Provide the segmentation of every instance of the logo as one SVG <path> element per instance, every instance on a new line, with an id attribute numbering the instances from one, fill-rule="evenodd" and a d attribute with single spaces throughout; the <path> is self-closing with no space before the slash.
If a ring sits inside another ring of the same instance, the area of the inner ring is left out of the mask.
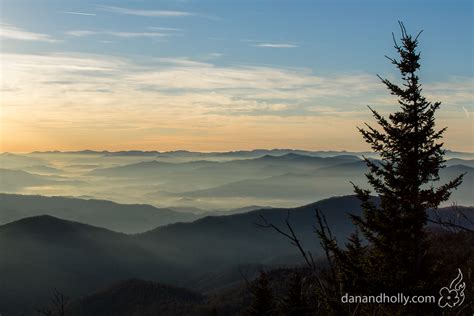
<path id="1" fill-rule="evenodd" d="M 441 288 L 439 292 L 440 296 L 438 303 L 439 307 L 444 308 L 447 306 L 451 308 L 459 306 L 464 302 L 465 296 L 464 291 L 467 285 L 463 282 L 463 275 L 460 269 L 458 269 L 458 274 L 456 278 L 450 283 L 449 287 L 445 287 Z"/>

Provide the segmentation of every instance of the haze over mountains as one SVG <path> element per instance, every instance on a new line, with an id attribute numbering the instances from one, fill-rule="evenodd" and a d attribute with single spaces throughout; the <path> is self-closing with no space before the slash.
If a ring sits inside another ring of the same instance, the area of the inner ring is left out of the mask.
<path id="1" fill-rule="evenodd" d="M 293 209 L 265 209 L 225 216 L 209 216 L 190 223 L 177 223 L 159 227 L 139 234 L 128 235 L 97 227 L 61 219 L 47 215 L 30 217 L 0 226 L 0 273 L 2 280 L 0 291 L 0 305 L 5 315 L 18 315 L 21 311 L 28 315 L 35 308 L 47 301 L 53 288 L 59 289 L 71 297 L 78 298 L 122 280 L 135 278 L 190 288 L 201 291 L 211 291 L 216 288 L 223 288 L 242 281 L 242 276 L 234 272 L 239 265 L 257 264 L 269 266 L 295 264 L 300 263 L 301 259 L 295 247 L 274 231 L 257 227 L 255 223 L 261 223 L 261 216 L 278 225 L 282 225 L 287 214 L 304 247 L 312 252 L 317 259 L 321 253 L 320 246 L 314 234 L 314 210 L 319 209 L 325 213 L 335 235 L 342 240 L 354 230 L 347 213 L 360 213 L 359 202 L 353 195 L 328 199 Z M 474 208 L 465 208 L 466 214 L 474 220 Z M 449 208 L 440 210 L 443 217 L 452 213 Z"/>
<path id="2" fill-rule="evenodd" d="M 304 246 L 318 258 L 322 253 L 314 232 L 315 209 L 323 210 L 335 235 L 341 241 L 353 232 L 353 226 L 346 213 L 360 213 L 360 202 L 352 195 L 352 182 L 364 185 L 366 168 L 361 153 L 339 152 L 319 152 L 279 149 L 214 153 L 199 153 L 180 151 L 162 153 L 137 151 L 117 152 L 54 152 L 0 155 L 0 273 L 2 277 L 0 291 L 0 312 L 4 315 L 30 315 L 34 309 L 48 302 L 53 288 L 59 289 L 74 300 L 71 307 L 77 315 L 100 315 L 104 300 L 126 296 L 138 289 L 148 295 L 171 302 L 170 310 L 179 310 L 174 303 L 189 311 L 210 301 L 207 294 L 217 291 L 222 295 L 242 291 L 240 267 L 249 266 L 254 276 L 259 267 L 287 266 L 301 263 L 301 258 L 293 245 L 273 231 L 257 227 L 262 215 L 270 222 L 282 226 L 288 214 L 291 222 Z M 441 183 L 465 172 L 464 182 L 447 204 L 474 205 L 473 183 L 474 155 L 466 153 L 450 153 L 450 157 L 441 173 Z M 450 208 L 440 209 L 440 215 L 448 219 L 453 213 Z M 473 207 L 465 207 L 464 211 L 473 219 Z M 377 157 L 364 153 L 373 160 Z M 133 307 L 124 305 L 124 311 Z"/>
<path id="3" fill-rule="evenodd" d="M 376 159 L 371 153 L 275 149 L 263 150 L 206 153 L 183 151 L 164 152 L 150 151 L 125 151 L 119 152 L 97 151 L 61 152 L 37 152 L 23 155 L 5 153 L 0 155 L 0 192 L 99 199 L 131 204 L 149 204 L 159 208 L 168 208 L 179 210 L 192 208 L 198 212 L 219 212 L 254 205 L 266 205 L 276 207 L 290 207 L 310 203 L 320 199 L 352 193 L 352 182 L 364 185 L 366 166 L 361 159 L 363 155 Z M 473 206 L 472 182 L 473 154 L 447 151 L 447 167 L 441 171 L 441 181 L 446 181 L 460 172 L 466 172 L 464 183 L 452 196 L 452 202 Z"/>
<path id="4" fill-rule="evenodd" d="M 49 215 L 64 219 L 75 221 L 101 227 L 120 232 L 129 233 L 134 233 L 143 232 L 155 228 L 155 227 L 177 222 L 186 222 L 194 220 L 200 217 L 199 215 L 187 212 L 180 212 L 169 209 L 157 208 L 149 205 L 129 204 L 118 204 L 113 202 L 102 200 L 89 200 L 65 197 L 51 197 L 7 194 L 0 194 L 0 204 L 2 208 L 0 215 L 0 225 L 26 217 L 45 215 Z"/>
<path id="5" fill-rule="evenodd" d="M 235 215 L 207 217 L 192 223 L 179 223 L 161 227 L 136 235 L 125 235 L 101 228 L 69 221 L 46 215 L 25 218 L 0 227 L 0 255 L 8 260 L 0 260 L 0 273 L 2 277 L 2 286 L 0 290 L 0 305 L 5 313 L 22 311 L 29 312 L 47 300 L 52 289 L 57 288 L 71 296 L 78 297 L 123 279 L 138 278 L 176 285 L 190 285 L 189 281 L 197 279 L 202 275 L 225 270 L 242 264 L 253 263 L 263 263 L 267 264 L 299 262 L 299 258 L 292 245 L 281 239 L 279 235 L 267 230 L 255 227 L 260 214 L 265 215 L 269 220 L 277 222 L 286 217 L 287 211 L 283 209 L 253 211 Z M 314 242 L 312 227 L 315 206 L 329 210 L 357 208 L 356 198 L 348 197 L 318 203 L 291 210 L 291 218 L 307 246 Z M 329 220 L 333 221 L 345 212 L 333 212 Z M 342 235 L 349 226 L 341 224 L 339 228 Z M 318 244 L 314 243 L 313 249 L 317 252 Z M 17 252 L 8 249 L 22 249 Z"/>

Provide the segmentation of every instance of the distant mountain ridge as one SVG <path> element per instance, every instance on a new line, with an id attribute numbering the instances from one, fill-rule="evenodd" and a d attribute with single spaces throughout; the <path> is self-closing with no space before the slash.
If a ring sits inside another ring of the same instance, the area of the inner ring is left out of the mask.
<path id="1" fill-rule="evenodd" d="M 20 219 L 24 217 L 29 217 L 39 215 L 48 215 L 89 224 L 120 232 L 133 233 L 143 232 L 159 226 L 177 222 L 183 222 L 192 221 L 202 216 L 188 212 L 180 212 L 164 208 L 157 208 L 150 205 L 142 204 L 120 204 L 106 200 L 88 199 L 82 199 L 66 197 L 52 197 L 28 195 L 4 194 L 0 194 L 0 203 L 2 210 L 0 214 L 0 224 Z"/>
<path id="2" fill-rule="evenodd" d="M 91 150 L 65 151 L 35 151 L 30 154 L 87 154 L 113 156 L 152 156 L 154 155 L 158 157 L 176 157 L 199 156 L 204 157 L 208 156 L 235 157 L 254 157 L 263 156 L 267 154 L 272 155 L 282 155 L 290 153 L 293 153 L 305 155 L 316 155 L 321 157 L 325 157 L 345 154 L 362 156 L 362 155 L 370 157 L 373 156 L 373 152 L 365 151 L 354 152 L 343 150 L 338 151 L 336 150 L 311 150 L 277 148 L 273 149 L 263 149 L 243 150 L 231 151 L 201 152 L 184 150 L 164 151 L 160 151 L 152 150 L 148 151 L 144 150 L 131 150 L 115 151 L 101 150 L 103 151 Z M 465 159 L 474 159 L 474 152 L 465 152 L 446 150 L 446 157 L 451 158 L 455 157 Z"/>
<path id="3" fill-rule="evenodd" d="M 283 165 L 293 164 L 297 166 L 298 164 L 320 166 L 325 166 L 356 161 L 360 161 L 359 157 L 352 155 L 343 155 L 331 157 L 325 157 L 309 156 L 293 153 L 288 153 L 280 156 L 266 155 L 257 158 L 239 159 L 228 161 L 213 161 L 201 160 L 185 162 L 166 162 L 154 160 L 101 169 L 95 169 L 89 173 L 95 175 L 124 176 L 128 176 L 132 175 L 139 176 L 154 176 L 149 172 L 152 170 L 159 171 L 159 169 L 165 167 L 175 169 L 187 170 L 207 167 L 218 168 L 241 167 L 258 166 L 262 167 L 262 164 Z"/>
<path id="4" fill-rule="evenodd" d="M 22 189 L 30 187 L 49 185 L 62 185 L 79 184 L 83 182 L 69 179 L 58 176 L 39 174 L 29 172 L 21 170 L 11 169 L 6 169 L 0 168 L 0 191 L 7 192 L 15 192 Z"/>
<path id="5" fill-rule="evenodd" d="M 183 192 L 179 194 L 185 197 L 194 198 L 238 197 L 245 198 L 256 198 L 258 197 L 294 199 L 307 200 L 315 197 L 320 198 L 324 198 L 325 196 L 350 194 L 352 188 L 350 181 L 360 185 L 364 186 L 366 182 L 365 172 L 367 172 L 367 167 L 364 161 L 358 161 L 329 165 L 315 168 L 310 172 L 291 172 L 279 175 L 270 176 L 266 178 L 240 180 L 205 189 Z M 474 184 L 474 168 L 463 165 L 452 165 L 440 170 L 441 184 L 450 179 L 454 178 L 460 174 L 465 173 L 463 182 L 459 188 L 453 192 L 452 201 L 464 205 L 473 205 L 472 192 L 472 188 Z"/>

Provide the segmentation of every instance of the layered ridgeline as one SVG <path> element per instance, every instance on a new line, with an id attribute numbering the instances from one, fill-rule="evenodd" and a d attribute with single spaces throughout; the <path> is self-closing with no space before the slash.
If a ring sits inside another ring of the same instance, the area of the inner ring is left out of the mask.
<path id="1" fill-rule="evenodd" d="M 37 151 L 30 153 L 36 157 L 44 157 L 50 155 L 72 155 L 93 156 L 116 157 L 142 157 L 146 156 L 158 158 L 185 158 L 193 160 L 207 158 L 228 158 L 232 159 L 253 158 L 257 158 L 266 155 L 281 156 L 289 153 L 293 153 L 310 156 L 326 157 L 330 157 L 342 154 L 360 155 L 371 156 L 375 154 L 371 151 L 361 152 L 337 151 L 318 151 L 291 149 L 264 149 L 242 150 L 223 152 L 198 152 L 185 150 L 163 151 L 149 151 L 137 150 L 115 151 L 99 151 L 91 150 L 69 151 Z M 450 159 L 454 157 L 469 159 L 473 158 L 474 154 L 472 153 L 454 151 L 450 150 L 446 150 L 446 157 Z M 13 155 L 8 152 L 3 155 Z"/>
<path id="2" fill-rule="evenodd" d="M 360 213 L 359 202 L 353 195 L 329 199 L 292 209 L 266 209 L 225 216 L 209 216 L 190 223 L 178 223 L 160 227 L 140 234 L 128 235 L 76 222 L 69 221 L 46 215 L 26 218 L 0 226 L 0 272 L 2 283 L 0 290 L 0 305 L 3 315 L 31 315 L 34 308 L 48 304 L 53 289 L 57 289 L 69 297 L 78 298 L 127 279 L 141 279 L 198 290 L 211 290 L 241 281 L 242 277 L 235 268 L 240 265 L 261 264 L 270 266 L 301 263 L 301 259 L 296 249 L 278 233 L 255 226 L 263 216 L 270 222 L 281 226 L 289 213 L 290 221 L 300 237 L 304 247 L 312 251 L 317 258 L 320 254 L 319 243 L 313 231 L 315 209 L 320 209 L 326 214 L 329 225 L 334 228 L 334 233 L 342 240 L 352 232 L 352 224 L 345 213 Z M 166 288 L 166 293 L 172 292 L 181 298 L 181 292 Z M 468 207 L 465 212 L 472 218 L 474 209 Z M 451 212 L 446 208 L 440 213 L 448 216 Z M 199 301 L 199 296 L 185 292 L 195 298 Z M 224 271 L 234 271 L 229 274 Z"/>
<path id="3" fill-rule="evenodd" d="M 230 152 L 226 153 L 198 153 L 182 151 L 160 153 L 135 151 L 119 152 L 96 152 L 92 151 L 35 153 L 23 155 L 0 154 L 0 192 L 32 195 L 65 196 L 106 200 L 129 204 L 142 203 L 164 208 L 201 213 L 226 210 L 254 205 L 270 205 L 276 207 L 289 207 L 306 204 L 332 196 L 352 194 L 351 181 L 363 187 L 366 183 L 365 173 L 367 169 L 361 157 L 367 153 L 332 152 L 316 152 L 280 149 Z M 474 205 L 472 191 L 474 162 L 472 154 L 449 152 L 450 157 L 441 173 L 441 184 L 461 172 L 466 172 L 465 180 L 452 197 L 452 201 L 464 205 Z M 84 221 L 80 217 L 70 219 Z"/>
<path id="4" fill-rule="evenodd" d="M 299 257 L 293 246 L 271 231 L 259 228 L 254 224 L 260 221 L 259 215 L 264 215 L 270 222 L 281 223 L 287 216 L 287 209 L 271 209 L 226 216 L 212 216 L 203 218 L 191 223 L 176 223 L 136 235 L 127 235 L 96 227 L 48 216 L 31 217 L 0 226 L 0 273 L 2 280 L 0 291 L 0 304 L 3 315 L 10 315 L 14 312 L 30 315 L 33 308 L 47 303 L 54 288 L 72 297 L 82 296 L 121 280 L 137 278 L 188 287 L 198 287 L 190 281 L 197 280 L 200 276 L 248 263 L 263 263 L 267 264 L 299 262 Z M 343 197 L 323 201 L 306 206 L 290 210 L 290 216 L 305 245 L 317 252 L 318 244 L 313 232 L 314 208 L 320 208 L 328 212 L 328 220 L 337 225 L 341 237 L 348 234 L 351 226 L 345 215 L 346 211 L 358 211 L 358 201 L 352 197 Z"/>
<path id="5" fill-rule="evenodd" d="M 39 215 L 49 215 L 63 219 L 75 221 L 101 227 L 120 232 L 129 233 L 134 233 L 143 232 L 155 228 L 155 227 L 177 222 L 187 222 L 192 221 L 202 216 L 193 213 L 173 210 L 165 208 L 157 208 L 150 205 L 136 204 L 121 204 L 103 200 L 70 198 L 66 197 L 51 197 L 27 195 L 4 194 L 0 194 L 0 203 L 2 210 L 0 214 L 0 224 L 17 220 L 25 217 L 29 217 Z"/>
<path id="6" fill-rule="evenodd" d="M 200 160 L 178 163 L 155 160 L 141 162 L 113 167 L 93 170 L 87 175 L 112 179 L 128 179 L 150 183 L 163 183 L 163 186 L 157 185 L 157 190 L 145 192 L 144 197 L 151 201 L 163 199 L 173 199 L 197 204 L 207 200 L 224 201 L 239 199 L 248 200 L 252 202 L 259 201 L 264 204 L 277 204 L 297 201 L 308 202 L 316 198 L 323 198 L 335 195 L 343 195 L 351 193 L 352 187 L 349 182 L 363 184 L 367 181 L 364 174 L 367 169 L 365 162 L 357 155 L 339 155 L 328 157 L 311 156 L 294 153 L 287 153 L 279 156 L 267 155 L 256 158 L 216 161 Z M 460 172 L 467 173 L 464 182 L 453 196 L 453 200 L 462 204 L 473 204 L 471 189 L 474 177 L 473 160 L 467 160 L 457 158 L 447 161 L 447 167 L 441 171 L 441 182 L 451 178 Z"/>

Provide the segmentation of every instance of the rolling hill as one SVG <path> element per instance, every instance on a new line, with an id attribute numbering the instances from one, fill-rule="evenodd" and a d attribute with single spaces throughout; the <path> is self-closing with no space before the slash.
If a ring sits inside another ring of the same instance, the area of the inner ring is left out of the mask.
<path id="1" fill-rule="evenodd" d="M 72 303 L 68 306 L 68 315 L 75 316 L 103 316 L 107 315 L 122 316 L 136 315 L 147 316 L 152 316 L 165 314 L 169 316 L 188 315 L 194 310 L 195 305 L 204 303 L 204 296 L 196 292 L 185 289 L 137 279 L 130 279 L 113 285 L 77 300 Z"/>
<path id="2" fill-rule="evenodd" d="M 103 200 L 83 199 L 60 197 L 51 197 L 27 195 L 0 194 L 0 203 L 2 210 L 0 214 L 0 224 L 20 219 L 26 217 L 41 215 L 48 215 L 101 227 L 120 232 L 131 233 L 137 233 L 146 231 L 156 227 L 172 223 L 192 221 L 202 216 L 188 212 L 178 212 L 170 209 L 156 208 L 150 205 L 136 204 L 120 204 Z"/>
<path id="3" fill-rule="evenodd" d="M 31 155 L 24 155 L 8 153 L 0 153 L 0 168 L 13 169 L 35 166 L 47 165 L 47 161 L 40 158 L 29 156 Z"/>
<path id="4" fill-rule="evenodd" d="M 54 184 L 58 181 L 52 179 L 47 176 L 39 175 L 19 170 L 0 169 L 0 191 L 7 192 L 15 192 L 20 189 L 37 186 Z"/>
<path id="5" fill-rule="evenodd" d="M 0 273 L 1 277 L 0 298 L 1 314 L 10 315 L 23 313 L 30 316 L 33 309 L 45 305 L 54 287 L 70 297 L 80 297 L 119 281 L 133 278 L 144 279 L 177 286 L 210 290 L 210 286 L 216 288 L 237 282 L 239 275 L 225 273 L 238 265 L 255 264 L 271 265 L 280 264 L 297 264 L 302 262 L 297 250 L 282 236 L 272 230 L 257 227 L 256 223 L 262 222 L 262 216 L 268 221 L 285 229 L 284 220 L 288 217 L 305 249 L 310 250 L 316 258 L 321 254 L 320 245 L 314 233 L 314 209 L 324 212 L 335 236 L 342 242 L 354 230 L 346 212 L 360 213 L 359 202 L 353 195 L 327 199 L 304 206 L 290 209 L 262 209 L 234 215 L 205 217 L 189 223 L 177 223 L 159 227 L 140 234 L 128 235 L 80 223 L 60 219 L 46 215 L 26 218 L 0 226 Z M 474 219 L 474 208 L 463 208 L 469 218 Z M 453 213 L 443 208 L 439 213 L 445 217 Z"/>
<path id="6" fill-rule="evenodd" d="M 360 212 L 359 201 L 353 196 L 347 196 L 327 199 L 301 207 L 289 209 L 262 209 L 239 214 L 223 216 L 209 216 L 190 223 L 179 223 L 160 227 L 134 236 L 145 249 L 158 254 L 167 253 L 180 266 L 187 270 L 201 273 L 223 268 L 227 266 L 248 263 L 260 263 L 269 264 L 280 262 L 282 258 L 289 258 L 297 253 L 294 247 L 285 240 L 278 234 L 271 230 L 257 227 L 256 223 L 262 223 L 261 216 L 265 217 L 268 221 L 282 226 L 289 211 L 291 221 L 299 235 L 304 245 L 317 254 L 320 248 L 315 239 L 314 228 L 315 220 L 314 209 L 319 209 L 327 215 L 328 223 L 336 227 L 340 238 L 348 236 L 352 231 L 352 225 L 346 212 Z"/>
<path id="7" fill-rule="evenodd" d="M 350 194 L 353 191 L 351 181 L 357 184 L 363 185 L 367 182 L 364 174 L 368 169 L 363 161 L 356 161 L 313 169 L 305 173 L 299 172 L 293 172 L 261 179 L 247 179 L 225 184 L 210 188 L 179 193 L 175 194 L 188 198 L 229 198 L 234 197 L 268 199 L 279 199 L 309 201 L 316 198 L 321 199 L 329 196 Z M 451 200 L 463 205 L 474 205 L 474 201 L 472 189 L 474 182 L 474 168 L 462 165 L 453 165 L 440 170 L 441 182 L 454 178 L 460 174 L 466 173 L 462 184 L 453 194 Z"/>
<path id="8" fill-rule="evenodd" d="M 24 311 L 27 316 L 33 308 L 42 306 L 54 288 L 75 297 L 90 293 L 94 290 L 124 279 L 139 278 L 183 286 L 200 275 L 247 263 L 259 263 L 270 264 L 284 261 L 290 254 L 293 263 L 298 261 L 296 249 L 279 235 L 269 230 L 256 227 L 260 215 L 277 224 L 286 217 L 287 210 L 281 209 L 251 211 L 247 213 L 225 216 L 212 216 L 190 223 L 178 223 L 165 226 L 137 235 L 127 235 L 88 225 L 47 216 L 31 217 L 0 226 L 0 273 L 2 280 L 0 291 L 0 305 L 4 314 Z M 318 247 L 312 228 L 314 207 L 319 207 L 327 212 L 330 223 L 337 223 L 340 236 L 347 235 L 351 227 L 344 215 L 346 211 L 358 206 L 354 197 L 341 197 L 290 210 L 291 220 L 306 246 L 317 253 Z"/>
<path id="9" fill-rule="evenodd" d="M 49 216 L 40 216 L 23 219 L 0 227 L 0 273 L 1 277 L 0 298 L 0 305 L 4 315 L 24 313 L 31 316 L 33 309 L 41 306 L 48 301 L 51 293 L 55 288 L 66 293 L 70 296 L 78 296 L 115 282 L 119 279 L 126 279 L 136 277 L 158 278 L 164 282 L 175 281 L 178 275 L 184 275 L 184 271 L 174 272 L 174 267 L 166 263 L 166 258 L 160 258 L 158 263 L 155 257 L 139 247 L 126 235 L 79 223 L 62 220 Z"/>
<path id="10" fill-rule="evenodd" d="M 345 155 L 325 158 L 308 156 L 292 153 L 287 154 L 279 156 L 266 155 L 261 157 L 248 159 L 241 159 L 221 162 L 213 161 L 199 160 L 188 162 L 174 163 L 159 161 L 149 161 L 120 166 L 102 169 L 97 169 L 90 172 L 90 175 L 98 175 L 118 177 L 144 177 L 157 176 L 171 172 L 182 171 L 186 171 L 204 168 L 202 175 L 209 172 L 210 169 L 214 173 L 227 172 L 240 168 L 236 171 L 241 172 L 247 170 L 246 174 L 254 172 L 254 168 L 259 169 L 270 166 L 274 166 L 292 168 L 305 168 L 310 167 L 314 168 L 356 161 L 360 160 L 357 156 Z"/>

